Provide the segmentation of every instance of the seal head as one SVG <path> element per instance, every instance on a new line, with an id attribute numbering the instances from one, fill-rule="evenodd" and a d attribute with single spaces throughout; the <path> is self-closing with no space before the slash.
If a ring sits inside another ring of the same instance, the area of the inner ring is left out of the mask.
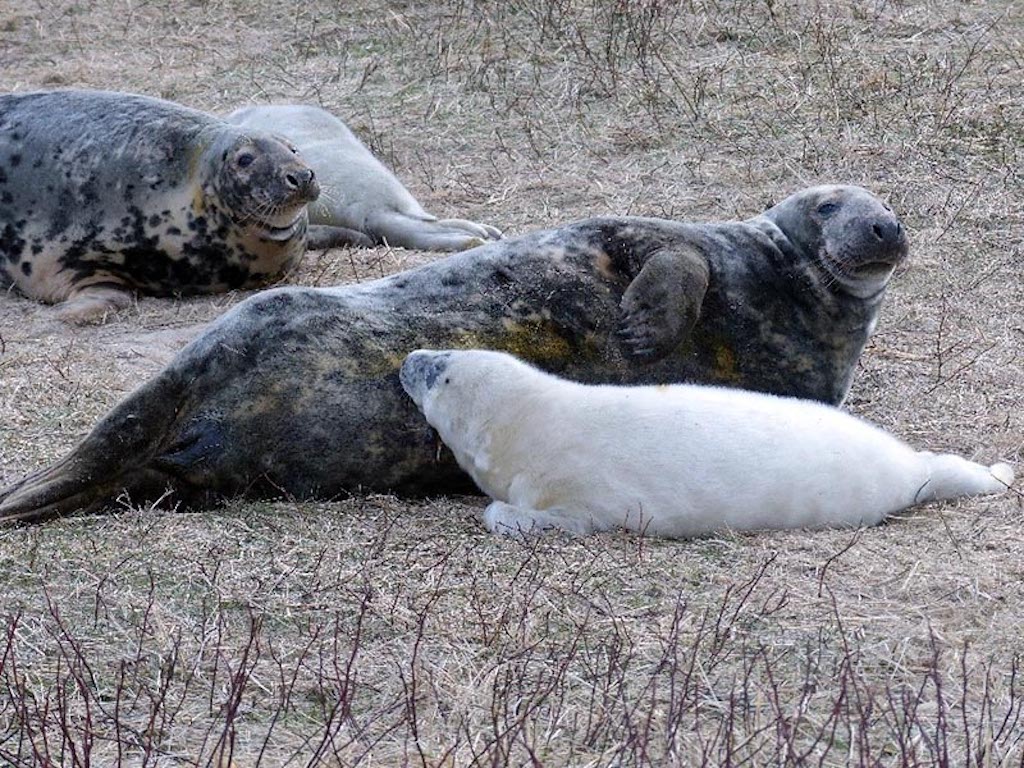
<path id="1" fill-rule="evenodd" d="M 283 241 L 290 240 L 306 217 L 306 205 L 319 197 L 320 189 L 314 171 L 304 163 L 295 145 L 282 137 L 266 134 L 223 132 L 206 156 L 214 194 L 207 197 L 218 200 L 229 212 L 235 224 L 257 227 L 268 240 Z"/>
<path id="2" fill-rule="evenodd" d="M 399 377 L 403 388 L 421 410 L 424 406 L 424 401 L 431 393 L 441 375 L 445 373 L 451 358 L 451 353 L 446 351 L 442 352 L 427 350 L 416 350 L 407 356 L 401 367 Z"/>
<path id="3" fill-rule="evenodd" d="M 824 185 L 803 190 L 765 212 L 763 217 L 773 222 L 792 243 L 815 257 L 819 265 L 835 287 L 858 298 L 868 298 L 884 290 L 894 270 L 907 256 L 909 247 L 905 229 L 887 204 L 861 188 L 841 185 Z"/>

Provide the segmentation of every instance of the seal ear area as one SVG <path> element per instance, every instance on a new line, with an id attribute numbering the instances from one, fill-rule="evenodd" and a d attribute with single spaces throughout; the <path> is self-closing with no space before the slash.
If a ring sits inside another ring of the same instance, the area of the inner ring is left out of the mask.
<path id="1" fill-rule="evenodd" d="M 651 255 L 625 291 L 620 305 L 623 313 L 619 334 L 633 356 L 656 360 L 668 355 L 690 334 L 700 315 L 702 304 L 710 281 L 710 272 L 706 258 L 696 248 L 664 247 Z"/>

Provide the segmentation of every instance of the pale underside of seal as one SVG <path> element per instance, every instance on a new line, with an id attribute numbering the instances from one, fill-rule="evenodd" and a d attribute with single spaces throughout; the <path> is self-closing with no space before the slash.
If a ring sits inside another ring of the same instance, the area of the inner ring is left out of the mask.
<path id="1" fill-rule="evenodd" d="M 0 286 L 12 286 L 31 297 L 49 303 L 65 302 L 61 312 L 66 319 L 83 320 L 127 305 L 133 291 L 156 295 L 207 293 L 263 285 L 291 267 L 306 249 L 307 205 L 320 192 L 313 173 L 290 143 L 274 135 L 234 127 L 215 117 L 173 103 L 138 95 L 97 91 L 66 90 L 0 96 Z"/>
<path id="2" fill-rule="evenodd" d="M 460 251 L 500 238 L 502 233 L 494 227 L 462 219 L 440 219 L 426 212 L 394 174 L 380 162 L 340 119 L 318 107 L 297 104 L 257 106 L 240 109 L 228 116 L 227 120 L 243 127 L 278 133 L 293 142 L 316 173 L 322 187 L 322 196 L 310 208 L 312 247 L 325 244 L 371 245 L 385 243 L 390 246 L 439 251 Z"/>
<path id="3" fill-rule="evenodd" d="M 417 348 L 481 348 L 508 351 L 549 371 L 583 382 L 623 384 L 685 382 L 713 383 L 839 403 L 847 392 L 858 356 L 875 324 L 888 278 L 907 252 L 907 240 L 897 218 L 875 197 L 861 188 L 825 186 L 799 192 L 763 214 L 743 222 L 692 224 L 630 217 L 593 219 L 488 245 L 373 282 L 327 289 L 279 288 L 253 296 L 226 314 L 177 356 L 165 370 L 117 406 L 66 459 L 0 492 L 0 518 L 32 519 L 94 507 L 126 488 L 135 500 L 172 490 L 171 497 L 198 507 L 235 494 L 330 498 L 359 488 L 421 493 L 472 489 L 472 484 L 401 389 L 397 371 L 406 354 Z"/>
<path id="4" fill-rule="evenodd" d="M 849 527 L 877 524 L 893 513 L 921 502 L 1004 491 L 1013 480 L 1013 469 L 1002 463 L 987 467 L 953 455 L 918 452 L 891 435 L 833 407 L 816 402 L 724 388 L 689 385 L 630 387 L 582 385 L 546 374 L 503 353 L 490 351 L 420 350 L 408 356 L 399 374 L 403 386 L 477 485 L 495 501 L 484 512 L 484 523 L 491 532 L 517 536 L 554 529 L 584 534 L 623 528 L 648 535 L 685 538 L 726 530 Z"/>

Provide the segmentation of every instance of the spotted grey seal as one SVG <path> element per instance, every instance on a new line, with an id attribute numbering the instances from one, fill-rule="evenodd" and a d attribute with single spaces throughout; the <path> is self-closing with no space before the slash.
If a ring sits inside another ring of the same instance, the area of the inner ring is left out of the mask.
<path id="1" fill-rule="evenodd" d="M 472 490 L 472 485 L 401 388 L 397 372 L 406 354 L 417 348 L 487 348 L 509 351 L 550 371 L 584 382 L 629 384 L 691 381 L 722 384 L 839 403 L 847 391 L 858 355 L 875 323 L 887 279 L 908 250 L 905 234 L 897 218 L 873 195 L 858 187 L 824 186 L 799 192 L 761 215 L 743 222 L 691 224 L 644 218 L 598 218 L 487 245 L 372 282 L 322 289 L 287 287 L 261 292 L 234 307 L 187 347 L 160 373 L 124 400 L 65 459 L 0 491 L 0 518 L 29 520 L 97 506 L 125 488 L 135 500 L 171 489 L 173 497 L 196 507 L 235 494 L 329 498 L 357 488 L 419 493 Z"/>
<path id="2" fill-rule="evenodd" d="M 28 296 L 50 303 L 64 302 L 60 313 L 68 320 L 84 320 L 127 305 L 133 290 L 155 295 L 207 293 L 262 285 L 291 267 L 306 249 L 307 206 L 320 192 L 315 176 L 290 143 L 270 134 L 239 128 L 205 113 L 154 98 L 114 92 L 65 90 L 0 95 L 0 287 L 15 287 Z"/>
<path id="3" fill-rule="evenodd" d="M 400 370 L 401 383 L 463 468 L 494 501 L 484 510 L 484 524 L 492 532 L 518 536 L 554 528 L 580 534 L 624 528 L 654 536 L 687 538 L 724 530 L 755 530 L 875 525 L 895 512 L 921 502 L 1005 491 L 1015 473 L 1005 462 L 986 467 L 953 455 L 919 452 L 880 429 L 823 403 L 726 388 L 693 385 L 621 386 L 578 384 L 547 374 L 504 353 L 489 351 L 418 350 L 408 357 Z"/>
<path id="4" fill-rule="evenodd" d="M 284 135 L 298 147 L 303 157 L 317 173 L 323 192 L 319 200 L 310 207 L 310 221 L 315 225 L 333 228 L 336 241 L 358 245 L 385 243 L 392 246 L 441 251 L 464 250 L 501 237 L 501 232 L 493 227 L 462 219 L 440 219 L 426 212 L 393 173 L 384 166 L 341 120 L 319 107 L 298 104 L 257 106 L 240 109 L 228 116 L 227 120 L 240 126 Z"/>

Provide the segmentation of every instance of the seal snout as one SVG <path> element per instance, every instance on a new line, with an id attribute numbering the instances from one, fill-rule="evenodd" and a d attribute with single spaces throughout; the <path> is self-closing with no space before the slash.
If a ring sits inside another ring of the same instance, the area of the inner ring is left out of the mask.
<path id="1" fill-rule="evenodd" d="M 887 212 L 877 216 L 870 222 L 869 233 L 865 238 L 861 255 L 852 266 L 858 270 L 869 270 L 881 268 L 891 268 L 903 260 L 908 253 L 908 244 L 905 230 L 897 216 Z"/>
<path id="2" fill-rule="evenodd" d="M 284 177 L 285 186 L 300 198 L 308 202 L 316 200 L 320 193 L 320 187 L 313 169 L 301 166 L 286 171 Z"/>
<path id="3" fill-rule="evenodd" d="M 451 353 L 426 350 L 416 350 L 408 355 L 402 365 L 399 374 L 399 378 L 403 388 L 416 403 L 421 406 L 424 397 L 433 387 L 450 362 Z"/>
<path id="4" fill-rule="evenodd" d="M 872 231 L 875 236 L 883 245 L 894 246 L 898 244 L 902 234 L 902 225 L 897 219 L 877 221 L 872 227 Z"/>

